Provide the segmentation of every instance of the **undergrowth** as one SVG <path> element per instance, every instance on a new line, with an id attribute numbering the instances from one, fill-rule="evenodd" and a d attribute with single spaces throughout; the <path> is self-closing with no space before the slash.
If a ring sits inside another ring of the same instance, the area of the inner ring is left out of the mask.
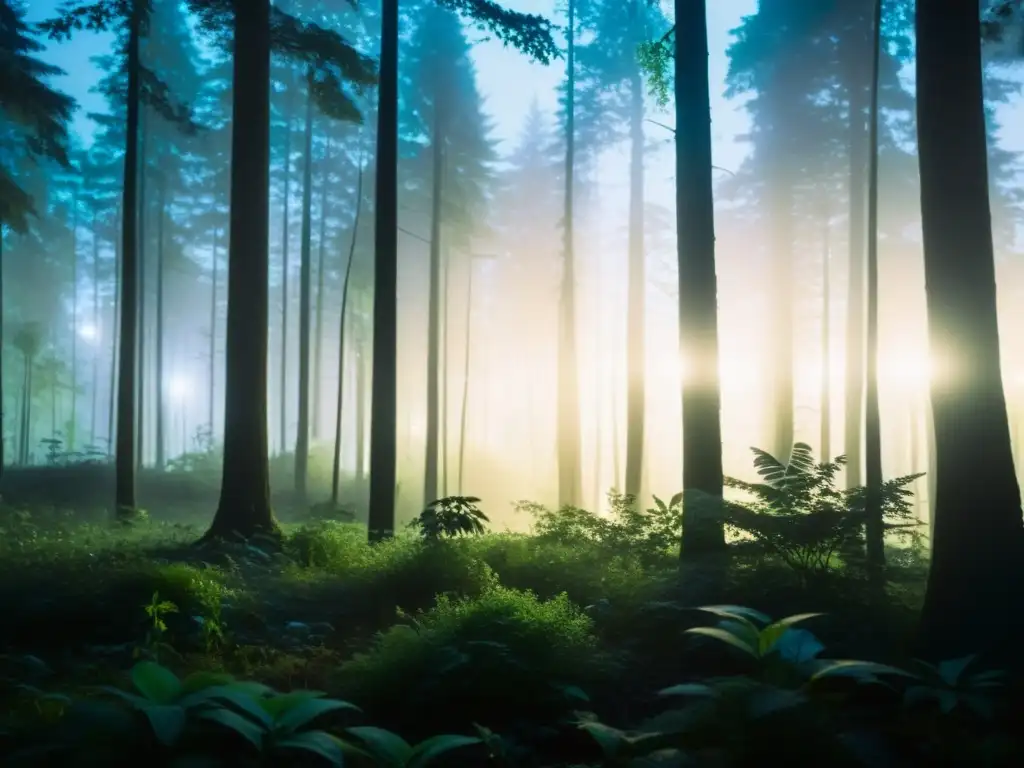
<path id="1" fill-rule="evenodd" d="M 286 527 L 283 549 L 265 552 L 256 541 L 196 549 L 197 530 L 143 519 L 128 527 L 79 522 L 72 514 L 50 509 L 0 507 L 0 603 L 5 621 L 0 646 L 0 757 L 5 765 L 139 765 L 428 765 L 559 766 L 740 765 L 780 758 L 797 765 L 962 764 L 1011 765 L 1018 757 L 1013 687 L 975 658 L 928 667 L 907 656 L 902 641 L 920 599 L 926 563 L 916 545 L 891 550 L 886 598 L 869 597 L 856 548 L 860 497 L 831 490 L 830 463 L 802 468 L 815 483 L 747 488 L 756 498 L 724 510 L 737 544 L 711 605 L 697 597 L 678 567 L 678 543 L 685 517 L 681 496 L 638 507 L 631 498 L 612 493 L 610 515 L 521 503 L 533 522 L 532 534 L 486 533 L 482 501 L 469 496 L 436 501 L 403 533 L 371 548 L 362 525 L 314 516 Z M 892 502 L 898 514 L 902 484 L 894 480 Z M 834 553 L 824 559 L 800 555 L 823 547 Z"/>

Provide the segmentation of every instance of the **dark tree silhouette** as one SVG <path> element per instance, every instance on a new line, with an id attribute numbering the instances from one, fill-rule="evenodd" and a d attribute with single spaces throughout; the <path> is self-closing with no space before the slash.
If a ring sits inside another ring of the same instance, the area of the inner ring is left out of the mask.
<path id="1" fill-rule="evenodd" d="M 931 567 L 919 626 L 921 643 L 928 654 L 939 659 L 992 650 L 978 645 L 997 645 L 1016 656 L 1019 648 L 1020 612 L 1006 609 L 1021 599 L 1024 546 L 1020 494 L 1012 456 L 1000 360 L 993 239 L 990 211 L 981 53 L 981 26 L 976 2 L 921 3 L 917 7 L 917 108 L 924 256 L 930 348 L 938 363 L 930 387 L 935 439 L 935 493 Z"/>

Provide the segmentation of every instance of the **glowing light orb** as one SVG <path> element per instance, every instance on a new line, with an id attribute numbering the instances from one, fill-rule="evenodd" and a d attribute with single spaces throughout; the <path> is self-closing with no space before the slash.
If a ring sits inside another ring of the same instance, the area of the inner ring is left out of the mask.
<path id="1" fill-rule="evenodd" d="M 927 357 L 905 356 L 897 358 L 893 357 L 888 359 L 879 361 L 879 378 L 885 380 L 889 385 L 909 390 L 922 390 L 927 387 L 932 378 L 932 367 L 931 362 Z"/>
<path id="2" fill-rule="evenodd" d="M 81 338 L 87 341 L 94 341 L 98 339 L 99 335 L 98 329 L 95 325 L 86 323 L 80 327 L 78 333 Z"/>
<path id="3" fill-rule="evenodd" d="M 167 390 L 169 397 L 173 400 L 181 402 L 187 399 L 192 394 L 192 382 L 186 377 L 182 375 L 173 375 L 167 382 Z"/>

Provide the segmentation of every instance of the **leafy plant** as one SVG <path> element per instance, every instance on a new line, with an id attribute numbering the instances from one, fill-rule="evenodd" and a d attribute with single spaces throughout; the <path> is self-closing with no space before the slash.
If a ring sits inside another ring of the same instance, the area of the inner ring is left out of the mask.
<path id="1" fill-rule="evenodd" d="M 259 683 L 239 681 L 224 673 L 198 672 L 181 679 L 168 669 L 154 662 L 142 661 L 134 666 L 131 673 L 133 692 L 106 685 L 99 692 L 113 697 L 144 718 L 157 749 L 196 759 L 207 753 L 218 754 L 225 736 L 233 743 L 247 744 L 261 760 L 279 760 L 297 752 L 317 757 L 327 764 L 337 766 L 344 765 L 344 743 L 326 731 L 309 729 L 313 721 L 329 713 L 358 708 L 348 702 L 324 698 L 320 692 L 303 690 L 279 693 Z M 94 725 L 105 731 L 109 749 L 131 755 L 133 749 L 146 748 L 125 734 L 121 743 L 117 737 L 122 728 L 134 729 L 113 712 L 101 710 L 102 718 L 92 718 Z M 71 709 L 69 717 L 96 713 L 87 708 Z M 62 744 L 61 748 L 74 751 L 76 744 Z M 250 764 L 241 757 L 231 764 Z"/>
<path id="2" fill-rule="evenodd" d="M 481 738 L 452 734 L 446 734 L 430 737 L 413 746 L 397 735 L 387 730 L 372 726 L 357 726 L 346 729 L 346 734 L 356 738 L 361 746 L 357 747 L 349 743 L 344 744 L 346 749 L 369 758 L 378 766 L 385 768 L 424 768 L 440 756 L 453 750 L 482 743 Z"/>
<path id="3" fill-rule="evenodd" d="M 600 515 L 576 507 L 566 506 L 553 510 L 532 502 L 520 502 L 516 505 L 517 511 L 525 511 L 534 518 L 533 534 L 541 540 L 577 547 L 581 542 L 591 542 L 616 553 L 630 553 L 648 564 L 664 561 L 666 555 L 678 550 L 682 526 L 683 493 L 676 494 L 667 503 L 657 496 L 653 496 L 654 506 L 645 509 L 638 506 L 634 497 L 613 491 L 608 494 L 609 510 L 607 515 Z"/>
<path id="4" fill-rule="evenodd" d="M 148 652 L 154 659 L 158 659 L 161 649 L 166 648 L 165 638 L 168 628 L 165 620 L 167 616 L 179 612 L 178 606 L 173 602 L 160 599 L 159 591 L 154 591 L 150 601 L 142 606 L 147 619 L 147 627 L 143 647 L 135 650 L 135 657 L 139 656 L 144 652 Z"/>
<path id="5" fill-rule="evenodd" d="M 829 677 L 846 677 L 862 682 L 875 682 L 883 675 L 911 676 L 906 671 L 887 665 L 863 661 L 819 659 L 819 655 L 825 648 L 812 633 L 795 625 L 822 615 L 818 613 L 797 614 L 775 621 L 758 611 L 740 606 L 719 605 L 701 607 L 696 609 L 722 618 L 716 625 L 690 628 L 685 633 L 710 638 L 726 644 L 740 652 L 755 663 L 755 673 L 759 678 L 769 682 L 797 687 Z M 694 693 L 706 687 L 678 686 L 668 690 L 673 694 Z"/>
<path id="6" fill-rule="evenodd" d="M 1005 672 L 998 670 L 979 671 L 968 674 L 967 669 L 978 659 L 974 654 L 960 658 L 944 661 L 934 665 L 919 659 L 912 660 L 913 670 L 918 674 L 915 683 L 907 687 L 904 693 L 904 704 L 910 707 L 931 702 L 944 714 L 949 714 L 959 707 L 967 708 L 979 717 L 989 719 L 993 717 L 992 693 L 1005 685 Z"/>
<path id="7" fill-rule="evenodd" d="M 789 462 L 782 462 L 763 450 L 753 448 L 755 469 L 763 482 L 750 483 L 732 478 L 725 478 L 725 486 L 748 493 L 755 498 L 751 503 L 727 502 L 726 507 L 726 525 L 747 536 L 747 541 L 737 544 L 740 549 L 752 546 L 758 553 L 775 555 L 796 572 L 806 582 L 825 574 L 834 568 L 838 556 L 848 563 L 859 563 L 863 561 L 866 489 L 862 487 L 845 490 L 835 488 L 836 475 L 846 462 L 845 456 L 840 456 L 829 462 L 815 463 L 811 447 L 804 443 L 795 443 Z M 909 501 L 913 493 L 906 487 L 923 475 L 913 474 L 886 481 L 881 488 L 881 504 L 888 531 L 894 531 L 916 525 Z"/>
<path id="8" fill-rule="evenodd" d="M 457 537 L 463 535 L 479 535 L 485 532 L 484 523 L 490 521 L 477 505 L 482 499 L 470 496 L 451 496 L 431 501 L 426 507 L 409 525 L 418 529 L 422 538 L 427 541 L 435 541 Z"/>

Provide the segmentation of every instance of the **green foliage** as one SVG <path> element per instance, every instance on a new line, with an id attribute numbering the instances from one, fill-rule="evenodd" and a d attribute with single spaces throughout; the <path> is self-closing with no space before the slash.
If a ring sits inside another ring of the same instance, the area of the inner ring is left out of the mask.
<path id="1" fill-rule="evenodd" d="M 679 579 L 674 546 L 658 555 L 630 551 L 643 536 L 603 533 L 589 518 L 552 513 L 549 535 L 488 534 L 427 543 L 409 534 L 369 547 L 363 526 L 338 523 L 307 524 L 288 532 L 282 556 L 271 561 L 225 549 L 226 568 L 153 560 L 174 557 L 213 557 L 218 553 L 173 547 L 195 534 L 150 522 L 133 528 L 48 526 L 45 510 L 32 510 L 34 537 L 25 546 L 0 537 L 0 603 L 6 605 L 5 641 L 13 651 L 0 655 L 0 761 L 5 765 L 67 766 L 165 764 L 314 766 L 335 764 L 340 754 L 348 765 L 482 765 L 487 758 L 506 766 L 669 764 L 749 764 L 780 760 L 799 765 L 941 764 L 1019 765 L 1004 676 L 969 659 L 895 666 L 862 659 L 847 635 L 892 634 L 888 614 L 879 611 L 836 616 L 834 636 L 851 658 L 830 658 L 816 632 L 827 624 L 818 614 L 796 613 L 777 621 L 758 611 L 727 603 L 694 610 Z M 776 605 L 770 568 L 740 560 L 723 587 L 765 605 Z M 165 665 L 132 663 L 130 650 L 149 631 Z M 194 619 L 201 615 L 231 626 L 231 643 L 204 639 Z M 771 480 L 794 496 L 796 482 L 780 478 L 775 467 Z M 654 506 L 674 522 L 673 502 Z M 297 640 L 291 625 L 309 630 Z M 652 697 L 662 705 L 650 719 Z M 706 627 L 694 616 L 713 616 Z"/>
<path id="2" fill-rule="evenodd" d="M 150 601 L 142 606 L 148 621 L 144 645 L 144 649 L 150 653 L 154 659 L 158 659 L 160 648 L 163 644 L 163 639 L 168 629 L 165 619 L 169 614 L 178 613 L 178 606 L 170 601 L 160 600 L 159 592 L 154 592 Z"/>
<path id="3" fill-rule="evenodd" d="M 716 626 L 691 628 L 688 634 L 721 642 L 748 662 L 748 674 L 716 677 L 670 686 L 658 692 L 662 698 L 685 702 L 652 717 L 637 730 L 627 731 L 608 726 L 591 715 L 583 715 L 578 726 L 596 740 L 609 765 L 636 765 L 638 760 L 658 758 L 677 765 L 714 758 L 720 764 L 746 764 L 768 755 L 783 762 L 848 766 L 926 760 L 928 743 L 906 744 L 906 735 L 918 736 L 913 723 L 905 720 L 906 703 L 930 700 L 932 694 L 921 694 L 923 678 L 914 672 L 870 661 L 821 659 L 824 647 L 811 632 L 795 626 L 821 614 L 802 614 L 775 621 L 755 610 L 738 606 L 709 606 L 698 609 L 721 618 Z M 982 673 L 965 677 L 961 674 L 972 659 L 966 658 L 930 668 L 928 679 L 949 692 L 960 679 L 983 706 L 980 711 L 991 714 L 991 700 L 986 696 L 997 684 L 999 673 Z M 842 716 L 844 706 L 852 702 L 863 688 L 881 685 L 881 690 L 898 691 L 902 685 L 903 695 L 875 702 L 872 723 L 878 730 L 870 737 L 863 731 L 863 724 Z M 989 751 L 987 738 L 974 735 L 969 750 L 959 749 L 957 754 L 979 756 Z M 946 698 L 940 718 L 952 712 L 955 699 Z M 932 719 L 928 725 L 949 728 L 954 722 Z M 956 731 L 956 738 L 964 738 L 964 731 Z M 891 727 L 902 719 L 902 729 Z"/>
<path id="4" fill-rule="evenodd" d="M 834 486 L 837 474 L 846 461 L 842 455 L 830 462 L 815 463 L 811 447 L 798 442 L 793 447 L 789 463 L 784 463 L 762 450 L 753 448 L 755 468 L 763 482 L 750 483 L 727 477 L 724 485 L 747 493 L 755 498 L 751 503 L 728 502 L 725 506 L 726 525 L 747 536 L 748 540 L 737 544 L 740 550 L 750 550 L 778 557 L 806 581 L 826 574 L 834 568 L 839 556 L 849 564 L 862 562 L 864 539 L 866 488 L 839 490 Z M 903 525 L 913 525 L 908 485 L 923 475 L 915 474 L 884 481 L 881 490 L 881 508 L 889 530 L 896 530 Z"/>
<path id="5" fill-rule="evenodd" d="M 636 53 L 639 65 L 647 79 L 649 91 L 658 105 L 663 108 L 669 104 L 672 79 L 672 67 L 674 47 L 674 27 L 657 41 L 651 41 L 640 44 Z"/>
<path id="6" fill-rule="evenodd" d="M 546 65 L 560 55 L 551 34 L 551 22 L 538 15 L 521 13 L 509 10 L 490 0 L 436 0 L 439 6 L 453 10 L 468 18 L 477 28 L 493 35 L 506 46 L 510 45 L 534 60 Z"/>
<path id="7" fill-rule="evenodd" d="M 16 231 L 25 232 L 28 228 L 28 217 L 36 213 L 35 202 L 16 177 L 18 169 L 7 166 L 13 157 L 50 161 L 66 168 L 70 165 L 68 157 L 68 126 L 75 108 L 74 99 L 53 89 L 48 82 L 51 78 L 64 74 L 62 70 L 36 57 L 44 47 L 35 37 L 24 19 L 23 5 L 0 1 L 0 120 L 3 124 L 5 156 L 0 168 L 0 227 L 9 226 Z"/>
<path id="8" fill-rule="evenodd" d="M 666 503 L 655 495 L 653 508 L 641 509 L 633 498 L 613 491 L 608 496 L 610 506 L 609 515 L 599 515 L 573 506 L 552 510 L 531 502 L 520 502 L 516 505 L 517 511 L 525 511 L 534 518 L 533 533 L 540 540 L 572 545 L 584 542 L 597 545 L 611 552 L 634 554 L 646 563 L 661 563 L 669 551 L 678 549 L 682 528 L 682 494 L 676 494 Z"/>
<path id="9" fill-rule="evenodd" d="M 543 602 L 532 593 L 501 587 L 495 580 L 479 598 L 439 597 L 435 606 L 384 632 L 370 651 L 358 655 L 341 667 L 338 683 L 348 696 L 364 705 L 369 711 L 413 733 L 426 732 L 472 720 L 498 725 L 529 716 L 534 723 L 563 715 L 586 698 L 579 688 L 602 677 L 605 663 L 593 631 L 592 621 L 563 594 Z"/>
<path id="10" fill-rule="evenodd" d="M 436 541 L 464 536 L 480 535 L 485 532 L 484 523 L 490 521 L 478 506 L 480 498 L 469 496 L 450 496 L 430 502 L 419 516 L 411 522 L 410 526 L 416 528 L 425 541 Z"/>

